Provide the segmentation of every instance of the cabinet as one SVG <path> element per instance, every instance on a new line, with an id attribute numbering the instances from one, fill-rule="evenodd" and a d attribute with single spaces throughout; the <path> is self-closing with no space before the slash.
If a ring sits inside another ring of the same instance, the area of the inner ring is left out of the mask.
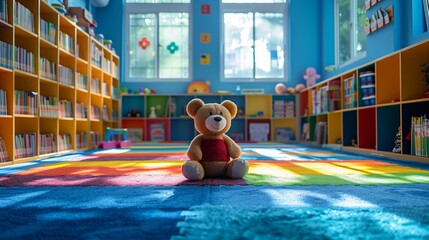
<path id="1" fill-rule="evenodd" d="M 267 94 L 255 95 L 215 94 L 203 94 L 199 95 L 177 94 L 164 95 L 160 94 L 121 94 L 122 109 L 121 122 L 123 128 L 127 128 L 129 132 L 135 132 L 142 133 L 140 138 L 134 139 L 137 141 L 190 141 L 198 134 L 194 127 L 194 121 L 186 114 L 186 106 L 189 101 L 194 98 L 200 98 L 206 103 L 220 103 L 225 100 L 231 100 L 237 105 L 239 112 L 236 117 L 232 121 L 232 126 L 227 134 L 236 141 L 274 141 L 283 142 L 294 141 L 299 129 L 296 115 L 296 111 L 298 103 L 295 95 L 271 95 Z"/>
<path id="2" fill-rule="evenodd" d="M 0 127 L 0 165 L 6 165 L 52 155 L 96 147 L 106 127 L 118 127 L 119 98 L 117 93 L 119 86 L 119 57 L 55 10 L 47 1 L 1 0 L 0 19 L 0 125 L 5 127 Z M 92 79 L 98 79 L 98 86 L 92 84 Z"/>
<path id="3" fill-rule="evenodd" d="M 422 67 L 429 62 L 429 56 L 425 53 L 429 52 L 429 41 L 424 41 L 411 46 L 328 79 L 304 90 L 300 95 L 301 105 L 299 111 L 301 115 L 301 141 L 323 144 L 336 144 L 346 150 L 381 154 L 386 156 L 428 162 L 428 156 L 415 156 L 410 136 L 412 127 L 412 117 L 429 116 L 429 99 L 427 94 L 429 82 L 425 82 L 425 76 Z M 426 149 L 422 151 L 427 153 L 429 125 L 423 127 L 422 140 L 426 145 Z M 340 95 L 328 93 L 325 99 L 323 88 L 332 86 L 339 85 L 336 92 Z M 395 146 L 395 139 L 399 128 L 401 136 L 399 152 L 393 153 Z M 323 140 L 319 142 L 315 138 L 322 135 Z M 320 129 L 320 125 L 326 125 L 325 129 Z"/>

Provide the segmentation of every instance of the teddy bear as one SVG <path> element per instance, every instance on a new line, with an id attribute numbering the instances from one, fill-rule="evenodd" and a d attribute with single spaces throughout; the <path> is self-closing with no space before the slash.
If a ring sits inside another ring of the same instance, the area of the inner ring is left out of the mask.
<path id="1" fill-rule="evenodd" d="M 204 178 L 227 177 L 234 179 L 242 178 L 248 173 L 249 166 L 247 161 L 240 158 L 242 152 L 240 146 L 225 134 L 231 127 L 231 121 L 236 115 L 238 110 L 236 104 L 229 100 L 225 100 L 221 104 L 215 103 L 204 103 L 201 99 L 195 98 L 186 105 L 186 111 L 190 117 L 194 119 L 194 124 L 196 129 L 199 133 L 191 142 L 186 153 L 189 159 L 184 162 L 182 166 L 182 173 L 187 179 L 192 181 L 197 180 L 201 180 Z"/>

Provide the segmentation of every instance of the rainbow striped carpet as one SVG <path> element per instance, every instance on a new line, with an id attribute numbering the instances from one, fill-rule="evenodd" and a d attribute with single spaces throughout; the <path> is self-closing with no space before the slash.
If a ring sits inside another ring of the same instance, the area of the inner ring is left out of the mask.
<path id="1" fill-rule="evenodd" d="M 377 159 L 341 153 L 295 145 L 255 144 L 242 144 L 243 158 L 249 160 L 250 167 L 249 174 L 242 180 L 218 179 L 207 179 L 195 182 L 188 181 L 181 175 L 181 166 L 186 157 L 187 145 L 169 144 L 147 144 L 135 146 L 130 149 L 114 149 L 77 154 L 37 161 L 0 171 L 0 186 L 146 186 L 150 185 L 163 186 L 190 185 L 263 185 L 364 185 L 425 183 L 429 183 L 429 171 L 413 167 L 408 167 Z"/>
<path id="2" fill-rule="evenodd" d="M 358 155 L 301 145 L 269 144 L 241 144 L 243 156 L 250 164 L 250 172 L 243 180 L 210 179 L 194 182 L 187 181 L 181 174 L 181 164 L 186 158 L 187 144 L 151 144 L 138 144 L 129 149 L 98 150 L 74 153 L 0 168 L 0 240 L 14 239 L 171 239 L 175 240 L 194 239 L 403 239 L 429 239 L 429 165 L 396 161 L 377 157 Z"/>

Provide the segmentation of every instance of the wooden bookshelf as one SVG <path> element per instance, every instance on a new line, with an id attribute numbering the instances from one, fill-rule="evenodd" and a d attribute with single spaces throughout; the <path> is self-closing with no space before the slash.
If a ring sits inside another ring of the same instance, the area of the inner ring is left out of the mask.
<path id="1" fill-rule="evenodd" d="M 29 1 L 23 0 L 7 0 L 8 8 L 8 19 L 0 19 L 0 44 L 8 44 L 12 48 L 18 48 L 25 53 L 31 52 L 31 57 L 17 59 L 11 54 L 8 58 L 12 64 L 0 66 L 0 90 L 6 94 L 6 106 L 0 109 L 7 113 L 0 113 L 0 125 L 11 127 L 0 128 L 0 136 L 3 140 L 9 159 L 5 162 L 0 161 L 0 166 L 22 162 L 49 156 L 97 147 L 99 142 L 102 138 L 105 127 L 119 127 L 118 117 L 112 118 L 112 110 L 119 111 L 120 101 L 118 94 L 113 97 L 113 89 L 119 89 L 119 69 L 120 59 L 116 54 L 93 38 L 53 8 L 48 2 L 40 0 Z M 105 83 L 107 91 L 103 94 L 97 90 L 91 88 L 90 82 L 92 78 L 99 78 L 100 84 Z M 29 15 L 15 16 L 13 11 L 18 2 Z M 97 107 L 100 112 L 100 118 L 96 119 L 91 118 L 91 106 Z M 101 112 L 105 104 L 109 111 L 108 121 L 103 120 Z M 33 147 L 31 153 L 24 151 L 18 147 L 22 144 L 26 145 L 31 143 Z M 92 58 L 95 47 L 101 62 L 94 62 Z M 22 107 L 22 99 L 29 103 L 34 112 L 26 112 L 30 107 Z M 66 114 L 60 115 L 62 101 L 66 101 Z M 81 115 L 77 116 L 76 104 L 82 104 Z M 111 68 L 103 69 L 103 61 L 111 64 Z M 28 100 L 35 98 L 34 103 Z M 117 67 L 113 70 L 113 62 Z M 17 98 L 26 95 L 21 99 Z"/>
<path id="2" fill-rule="evenodd" d="M 341 74 L 325 80 L 311 87 L 307 88 L 300 93 L 301 105 L 299 111 L 302 117 L 302 129 L 308 126 L 310 136 L 307 140 L 300 139 L 305 142 L 314 143 L 314 136 L 317 122 L 327 122 L 327 127 L 325 144 L 338 144 L 345 150 L 375 154 L 407 160 L 429 162 L 429 157 L 414 156 L 411 151 L 411 141 L 406 137 L 410 134 L 411 122 L 411 117 L 429 116 L 429 98 L 424 96 L 426 89 L 423 83 L 424 76 L 422 72 L 421 65 L 429 62 L 429 58 L 426 54 L 429 50 L 429 41 L 426 40 L 378 59 L 364 64 Z M 315 105 L 313 95 L 323 86 L 341 78 L 341 107 L 338 111 L 330 109 L 316 113 L 314 109 Z M 348 86 L 346 81 L 355 78 L 355 103 L 350 104 L 346 96 L 352 96 L 347 92 Z M 392 153 L 394 146 L 394 140 L 399 128 L 401 132 L 401 153 Z"/>
<path id="3" fill-rule="evenodd" d="M 220 103 L 225 100 L 231 100 L 236 104 L 241 113 L 236 116 L 232 121 L 231 127 L 227 134 L 238 141 L 250 141 L 255 138 L 251 132 L 254 127 L 259 124 L 268 126 L 264 137 L 265 141 L 288 142 L 295 142 L 294 138 L 288 139 L 280 139 L 281 135 L 276 133 L 288 130 L 295 137 L 299 136 L 299 130 L 298 121 L 296 114 L 298 103 L 297 95 L 289 95 L 263 94 L 257 95 L 225 94 L 172 94 L 168 95 L 158 94 L 123 94 L 121 96 L 121 126 L 131 131 L 137 130 L 143 133 L 140 141 L 157 141 L 152 135 L 153 129 L 158 126 L 163 126 L 163 141 L 190 141 L 198 134 L 195 129 L 194 124 L 194 120 L 187 115 L 185 108 L 187 103 L 194 98 L 200 98 L 206 103 Z M 290 104 L 288 108 L 288 115 L 283 111 L 279 111 L 275 104 L 285 104 L 279 107 L 285 110 L 287 102 Z M 127 115 L 134 109 L 141 114 L 137 117 L 131 117 Z M 150 118 L 151 107 L 155 107 L 156 118 Z M 175 102 L 175 111 L 171 110 L 168 106 L 171 101 Z M 117 101 L 112 99 L 112 109 L 116 109 L 115 102 Z"/>

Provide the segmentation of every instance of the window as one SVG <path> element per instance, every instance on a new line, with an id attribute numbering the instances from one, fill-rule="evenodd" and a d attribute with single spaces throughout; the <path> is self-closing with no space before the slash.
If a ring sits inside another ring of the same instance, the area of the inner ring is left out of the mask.
<path id="1" fill-rule="evenodd" d="M 223 27 L 223 41 L 222 45 L 223 63 L 222 61 L 223 79 L 227 81 L 285 81 L 286 72 L 285 68 L 286 62 L 285 57 L 286 7 L 287 9 L 286 0 L 275 0 L 271 1 L 265 0 L 222 0 Z"/>
<path id="2" fill-rule="evenodd" d="M 189 24 L 190 0 L 127 0 L 125 9 L 126 13 L 126 66 L 126 81 L 134 82 L 147 81 L 190 81 L 189 71 L 190 61 L 189 55 L 190 51 L 189 47 L 190 31 Z"/>
<path id="3" fill-rule="evenodd" d="M 336 0 L 336 17 L 337 15 L 336 24 L 336 58 L 337 65 L 345 65 L 354 61 L 355 60 L 365 56 L 366 50 L 366 37 L 364 31 L 366 12 L 364 8 L 364 4 L 365 0 Z"/>

